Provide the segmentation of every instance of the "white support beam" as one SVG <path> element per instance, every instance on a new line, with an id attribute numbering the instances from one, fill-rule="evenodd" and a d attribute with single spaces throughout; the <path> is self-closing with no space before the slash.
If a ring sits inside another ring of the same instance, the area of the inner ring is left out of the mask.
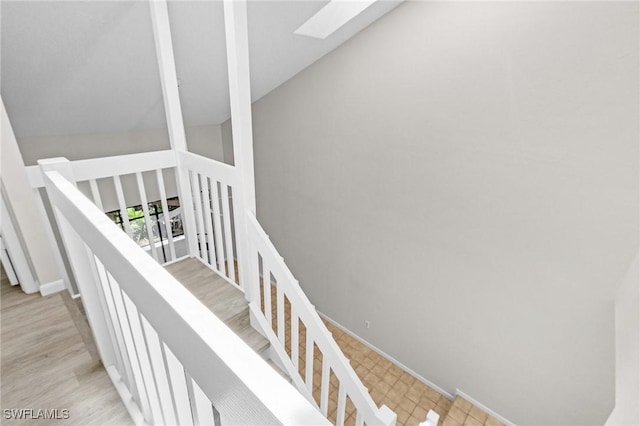
<path id="1" fill-rule="evenodd" d="M 196 256 L 198 250 L 196 236 L 195 219 L 193 211 L 193 204 L 188 176 L 185 169 L 180 164 L 179 152 L 187 152 L 185 132 L 178 89 L 178 83 L 166 0 L 149 0 L 157 57 L 163 94 L 164 104 L 171 147 L 175 151 L 177 163 L 176 174 L 178 182 L 180 202 L 183 214 L 183 223 L 191 256 Z"/>
<path id="2" fill-rule="evenodd" d="M 226 43 L 231 115 L 234 158 L 235 165 L 239 172 L 242 181 L 244 208 L 255 215 L 256 211 L 252 124 L 249 56 L 248 37 L 247 10 L 247 0 L 224 0 L 224 8 Z"/>
<path id="3" fill-rule="evenodd" d="M 252 263 L 257 260 L 249 250 L 250 245 L 248 239 L 247 222 L 247 212 L 256 213 L 255 187 L 252 124 L 249 56 L 247 12 L 247 0 L 224 0 L 224 11 L 226 44 L 231 116 L 234 159 L 240 182 L 240 193 L 233 192 L 233 201 L 236 220 L 237 235 L 241 236 L 238 241 L 237 251 L 240 281 L 248 301 L 259 303 L 259 292 L 257 277 L 251 277 L 253 269 Z"/>

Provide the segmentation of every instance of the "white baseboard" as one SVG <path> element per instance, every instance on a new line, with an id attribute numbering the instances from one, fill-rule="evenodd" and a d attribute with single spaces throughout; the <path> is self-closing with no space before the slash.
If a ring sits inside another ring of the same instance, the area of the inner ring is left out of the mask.
<path id="1" fill-rule="evenodd" d="M 50 282 L 40 285 L 40 292 L 42 296 L 47 296 L 52 294 L 57 293 L 66 289 L 63 279 L 61 279 L 54 281 Z"/>
<path id="2" fill-rule="evenodd" d="M 326 315 L 318 311 L 319 315 L 337 327 L 375 352 L 391 361 L 392 363 L 421 382 L 437 391 L 450 400 L 454 400 L 454 395 L 453 395 L 425 378 L 389 355 L 344 327 Z"/>
<path id="3" fill-rule="evenodd" d="M 483 411 L 492 416 L 501 422 L 508 426 L 516 426 L 515 424 L 497 413 L 478 401 L 462 391 L 456 388 L 456 396 L 459 396 L 472 404 Z"/>

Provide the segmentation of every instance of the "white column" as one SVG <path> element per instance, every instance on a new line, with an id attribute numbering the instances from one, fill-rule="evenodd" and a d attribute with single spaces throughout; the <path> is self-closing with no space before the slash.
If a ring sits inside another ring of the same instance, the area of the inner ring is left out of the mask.
<path id="1" fill-rule="evenodd" d="M 3 102 L 0 100 L 1 107 L 0 128 L 0 167 L 2 171 L 1 180 L 2 192 L 4 193 L 7 210 L 11 217 L 31 273 L 31 278 L 25 273 L 21 278 L 24 282 L 20 283 L 22 289 L 27 293 L 38 292 L 41 285 L 56 286 L 62 281 L 56 264 L 52 255 L 53 247 L 42 240 L 46 238 L 45 226 L 36 204 L 33 192 L 28 179 L 22 157 Z"/>
<path id="2" fill-rule="evenodd" d="M 246 0 L 224 0 L 224 8 L 226 43 L 232 129 L 232 134 L 235 166 L 239 170 L 243 187 L 245 208 L 254 214 L 256 213 L 252 123 L 249 54 L 248 39 L 247 6 Z"/>
<path id="3" fill-rule="evenodd" d="M 149 0 L 158 63 L 163 94 L 164 105 L 171 147 L 175 151 L 177 161 L 176 174 L 178 181 L 180 203 L 182 208 L 182 218 L 190 255 L 197 256 L 198 252 L 194 212 L 188 173 L 181 165 L 179 151 L 187 151 L 185 132 L 181 108 L 172 42 L 168 14 L 167 4 L 165 0 Z"/>
<path id="4" fill-rule="evenodd" d="M 234 208 L 239 211 L 236 222 L 239 236 L 238 247 L 238 259 L 241 281 L 243 285 L 247 299 L 252 303 L 259 299 L 258 279 L 252 276 L 255 270 L 253 262 L 257 262 L 257 257 L 251 254 L 247 223 L 247 214 L 256 215 L 255 185 L 251 106 L 250 72 L 249 63 L 247 10 L 247 0 L 224 0 L 224 9 L 227 59 L 228 70 L 234 162 L 240 178 L 240 186 L 241 190 L 239 194 L 234 193 Z"/>

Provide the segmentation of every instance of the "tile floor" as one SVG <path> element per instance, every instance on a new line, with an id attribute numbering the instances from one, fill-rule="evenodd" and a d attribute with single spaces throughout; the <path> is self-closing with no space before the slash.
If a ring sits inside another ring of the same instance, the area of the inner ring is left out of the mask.
<path id="1" fill-rule="evenodd" d="M 369 348 L 328 321 L 324 321 L 340 348 L 349 360 L 356 373 L 369 392 L 377 406 L 386 405 L 398 415 L 397 426 L 415 426 L 424 421 L 429 410 L 433 410 L 440 415 L 440 426 L 505 426 L 494 418 L 488 415 L 461 398 L 456 398 L 454 402 L 398 367 L 389 360 Z M 314 344 L 313 363 L 313 397 L 320 405 L 320 388 L 322 368 L 322 354 Z M 328 419 L 335 424 L 337 413 L 338 385 L 337 378 L 331 371 L 328 411 Z M 299 322 L 299 359 L 298 363 L 300 375 L 306 382 L 305 374 L 306 352 L 306 332 L 304 324 Z M 285 323 L 285 349 L 291 356 L 291 324 L 290 305 L 285 295 L 284 301 Z M 345 425 L 350 426 L 355 425 L 355 407 L 347 398 Z M 276 289 L 273 285 L 271 295 L 271 307 L 274 331 L 277 333 Z M 261 294 L 261 306 L 264 312 L 264 294 Z"/>

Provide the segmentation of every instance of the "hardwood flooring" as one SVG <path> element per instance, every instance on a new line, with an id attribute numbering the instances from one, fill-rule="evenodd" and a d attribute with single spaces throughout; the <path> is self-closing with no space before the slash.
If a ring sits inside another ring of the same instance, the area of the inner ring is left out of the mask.
<path id="1" fill-rule="evenodd" d="M 239 288 L 225 280 L 196 258 L 189 258 L 165 266 L 166 269 L 206 306 L 253 349 L 259 354 L 269 347 L 269 341 L 261 335 L 250 325 L 248 304 Z"/>
<path id="2" fill-rule="evenodd" d="M 12 287 L 2 270 L 0 301 L 1 334 L 0 363 L 1 372 L 0 387 L 2 424 L 11 425 L 33 424 L 96 425 L 132 425 L 132 421 L 101 363 L 97 359 L 97 353 L 81 310 L 75 302 L 62 292 L 46 297 L 24 294 L 18 286 Z M 58 410 L 52 413 L 59 419 L 29 419 L 38 416 L 38 410 Z M 23 419 L 10 418 L 21 414 Z"/>

